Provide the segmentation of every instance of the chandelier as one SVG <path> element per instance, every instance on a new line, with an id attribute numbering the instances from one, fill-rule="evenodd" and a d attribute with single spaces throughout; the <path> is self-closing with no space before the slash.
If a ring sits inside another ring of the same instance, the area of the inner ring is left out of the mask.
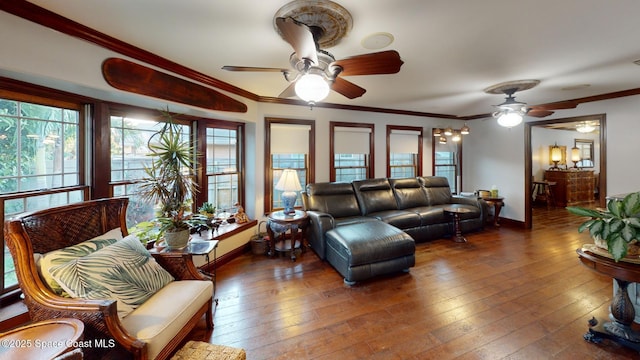
<path id="1" fill-rule="evenodd" d="M 581 133 L 589 133 L 594 131 L 596 127 L 595 126 L 594 124 L 588 121 L 584 121 L 579 123 L 576 125 L 576 130 Z"/>
<path id="2" fill-rule="evenodd" d="M 441 128 L 434 128 L 432 131 L 434 138 L 438 138 L 438 142 L 441 144 L 445 144 L 448 142 L 447 137 L 450 137 L 452 142 L 458 142 L 462 140 L 462 135 L 466 135 L 470 134 L 470 129 L 465 122 L 463 127 L 459 129 L 452 129 L 451 127 Z"/>

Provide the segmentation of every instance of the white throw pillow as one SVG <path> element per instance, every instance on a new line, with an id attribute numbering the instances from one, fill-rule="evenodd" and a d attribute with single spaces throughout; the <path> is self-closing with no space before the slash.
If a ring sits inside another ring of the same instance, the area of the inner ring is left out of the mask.
<path id="1" fill-rule="evenodd" d="M 61 249 L 52 251 L 39 256 L 34 255 L 40 276 L 53 292 L 61 296 L 70 297 L 58 283 L 56 280 L 51 277 L 49 270 L 51 267 L 61 265 L 77 258 L 82 257 L 113 244 L 117 241 L 122 239 L 122 233 L 120 228 L 115 228 L 104 234 L 78 244 Z"/>
<path id="2" fill-rule="evenodd" d="M 50 268 L 49 273 L 73 298 L 96 299 L 112 299 L 117 300 L 118 314 L 120 318 L 124 317 L 144 302 L 156 292 L 175 279 L 158 264 L 140 242 L 138 238 L 130 235 L 112 245 L 67 263 Z"/>

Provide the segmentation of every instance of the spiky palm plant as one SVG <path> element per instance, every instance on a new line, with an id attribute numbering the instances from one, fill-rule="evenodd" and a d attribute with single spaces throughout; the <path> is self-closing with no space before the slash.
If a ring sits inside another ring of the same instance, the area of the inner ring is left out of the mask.
<path id="1" fill-rule="evenodd" d="M 189 213 L 187 202 L 193 198 L 198 190 L 193 174 L 194 150 L 187 139 L 183 135 L 183 128 L 176 124 L 169 110 L 162 110 L 162 115 L 165 119 L 164 126 L 149 139 L 148 146 L 152 160 L 150 165 L 144 168 L 146 176 L 140 185 L 138 193 L 145 201 L 160 205 L 160 213 L 156 220 L 160 223 L 160 235 L 165 232 L 170 232 L 189 229 L 189 215 L 185 215 L 185 210 Z"/>

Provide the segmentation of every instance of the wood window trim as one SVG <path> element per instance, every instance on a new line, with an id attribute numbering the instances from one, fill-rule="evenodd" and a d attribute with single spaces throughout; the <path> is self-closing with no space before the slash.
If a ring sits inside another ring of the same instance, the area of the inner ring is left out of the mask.
<path id="1" fill-rule="evenodd" d="M 272 212 L 273 196 L 271 185 L 273 181 L 271 170 L 272 166 L 271 145 L 271 124 L 280 124 L 303 125 L 310 126 L 309 137 L 309 151 L 308 158 L 309 162 L 308 167 L 308 183 L 315 183 L 315 121 L 309 120 L 265 117 L 265 135 L 264 162 L 265 166 L 264 181 L 264 213 L 267 214 Z"/>
<path id="2" fill-rule="evenodd" d="M 386 128 L 386 176 L 391 178 L 391 172 L 390 159 L 391 151 L 390 147 L 391 143 L 391 133 L 395 130 L 415 131 L 419 132 L 418 139 L 418 144 L 417 165 L 417 172 L 416 176 L 423 176 L 423 143 L 424 129 L 421 127 L 409 126 L 387 125 Z"/>
<path id="3" fill-rule="evenodd" d="M 374 155 L 375 151 L 375 125 L 371 123 L 336 122 L 331 120 L 330 125 L 329 152 L 330 172 L 330 182 L 336 182 L 336 171 L 334 158 L 335 156 L 335 127 L 344 127 L 363 128 L 370 129 L 369 138 L 369 160 L 368 158 L 369 166 L 367 176 L 367 178 L 373 178 L 375 173 L 374 169 L 375 159 Z"/>

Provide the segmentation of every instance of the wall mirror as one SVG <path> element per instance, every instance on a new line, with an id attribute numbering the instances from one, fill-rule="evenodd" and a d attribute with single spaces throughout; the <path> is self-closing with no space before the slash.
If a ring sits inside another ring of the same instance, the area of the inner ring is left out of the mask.
<path id="1" fill-rule="evenodd" d="M 574 146 L 579 149 L 580 159 L 576 164 L 577 167 L 582 168 L 594 168 L 594 140 L 590 139 L 574 139 Z"/>

